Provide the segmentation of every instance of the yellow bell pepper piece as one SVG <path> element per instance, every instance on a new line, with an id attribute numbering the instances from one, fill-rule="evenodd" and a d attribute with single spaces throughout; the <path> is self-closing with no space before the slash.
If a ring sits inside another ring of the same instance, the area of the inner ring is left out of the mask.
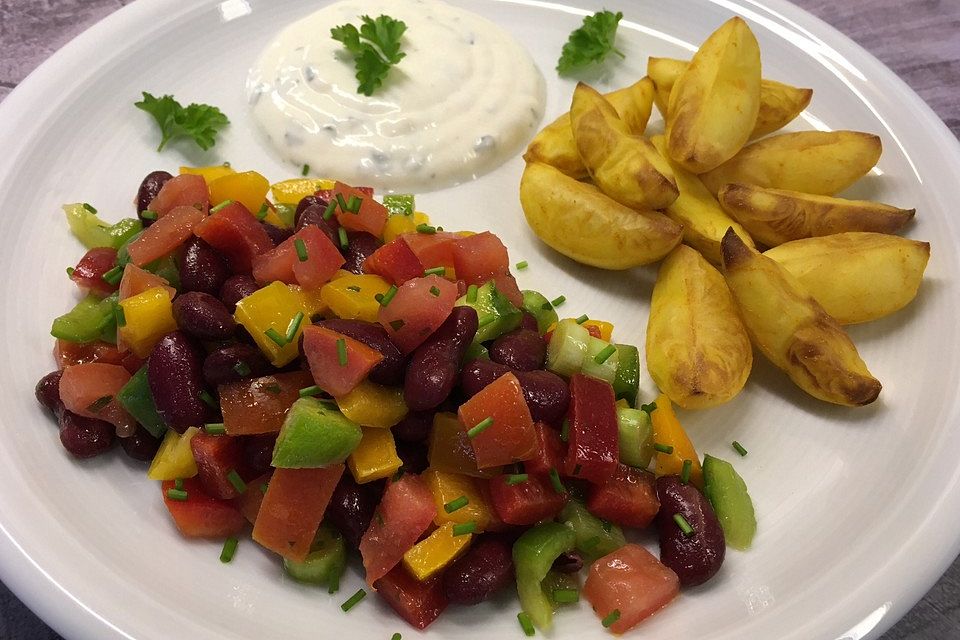
<path id="1" fill-rule="evenodd" d="M 181 435 L 172 430 L 168 430 L 147 472 L 147 478 L 154 480 L 174 480 L 178 478 L 188 478 L 197 475 L 198 471 L 191 447 L 191 440 L 199 431 L 199 427 L 190 427 Z"/>
<path id="2" fill-rule="evenodd" d="M 296 285 L 287 285 L 299 297 L 302 308 L 303 307 L 305 314 L 308 319 L 314 316 L 325 314 L 330 308 L 322 301 L 320 289 L 305 289 Z"/>
<path id="3" fill-rule="evenodd" d="M 384 242 L 388 242 L 405 233 L 414 233 L 418 224 L 429 224 L 430 220 L 428 215 L 422 212 L 416 211 L 413 216 L 401 214 L 394 214 L 389 217 L 385 226 L 383 234 Z"/>
<path id="4" fill-rule="evenodd" d="M 651 414 L 653 437 L 655 443 L 674 447 L 672 453 L 655 452 L 655 475 L 659 477 L 665 475 L 679 475 L 682 471 L 684 460 L 690 460 L 692 464 L 690 475 L 690 481 L 699 488 L 703 489 L 703 474 L 699 457 L 691 441 L 678 420 L 669 397 L 662 393 L 656 398 L 656 408 Z"/>
<path id="5" fill-rule="evenodd" d="M 595 320 L 588 320 L 582 324 L 585 327 L 593 326 L 598 328 L 600 333 L 600 338 L 605 341 L 609 342 L 611 339 L 614 326 L 613 324 L 605 321 Z"/>
<path id="6" fill-rule="evenodd" d="M 337 398 L 337 403 L 344 416 L 356 423 L 366 427 L 388 428 L 393 426 L 402 420 L 408 412 L 408 408 L 404 401 L 403 392 L 401 388 L 383 386 L 364 380 L 346 394 Z"/>
<path id="7" fill-rule="evenodd" d="M 233 174 L 237 172 L 225 163 L 220 165 L 216 165 L 201 167 L 195 167 L 181 166 L 178 173 L 182 174 L 200 175 L 204 178 L 208 185 L 213 181 L 221 177 Z"/>
<path id="8" fill-rule="evenodd" d="M 494 512 L 483 490 L 481 481 L 469 476 L 427 468 L 420 477 L 426 481 L 433 495 L 437 510 L 434 522 L 439 526 L 447 524 L 461 524 L 473 521 L 476 525 L 476 532 L 486 531 L 495 520 Z M 468 504 L 448 514 L 444 508 L 445 504 L 455 501 L 462 496 L 467 498 Z"/>
<path id="9" fill-rule="evenodd" d="M 160 338 L 178 328 L 172 312 L 172 299 L 164 287 L 155 287 L 136 295 L 118 302 L 123 312 L 125 323 L 119 330 L 119 337 L 138 358 L 146 358 Z"/>
<path id="10" fill-rule="evenodd" d="M 227 200 L 241 203 L 252 213 L 256 214 L 264 203 L 270 185 L 268 179 L 253 170 L 240 173 L 233 173 L 219 177 L 208 184 L 211 204 L 215 205 Z"/>
<path id="11" fill-rule="evenodd" d="M 362 427 L 362 437 L 360 443 L 347 459 L 347 464 L 356 482 L 360 484 L 392 476 L 397 472 L 402 465 L 402 461 L 397 455 L 395 443 L 392 432 L 388 429 Z"/>
<path id="12" fill-rule="evenodd" d="M 380 276 L 364 274 L 364 275 L 349 274 L 344 276 L 335 278 L 321 288 L 320 293 L 321 301 L 338 317 L 348 319 L 358 319 L 370 322 L 377 322 L 380 305 L 376 298 L 376 294 L 384 294 L 390 288 L 390 284 Z"/>
<path id="13" fill-rule="evenodd" d="M 428 537 L 418 543 L 404 554 L 403 563 L 409 572 L 420 581 L 426 581 L 455 560 L 467 549 L 472 538 L 472 534 L 454 535 L 453 524 L 447 523 L 433 531 Z"/>
<path id="14" fill-rule="evenodd" d="M 245 328 L 274 366 L 284 366 L 299 356 L 299 336 L 309 319 L 305 317 L 290 341 L 285 340 L 288 328 L 299 312 L 306 314 L 300 295 L 282 282 L 274 282 L 237 302 L 234 319 Z M 270 337 L 267 332 L 271 329 L 271 335 L 284 339 L 282 345 Z"/>
<path id="15" fill-rule="evenodd" d="M 335 185 L 334 181 L 324 179 L 304 178 L 298 178 L 282 181 L 274 184 L 269 187 L 272 194 L 274 202 L 291 204 L 296 205 L 305 197 L 312 195 L 321 190 L 329 190 L 333 189 Z"/>
<path id="16" fill-rule="evenodd" d="M 428 458 L 430 467 L 451 473 L 467 474 L 474 477 L 491 478 L 499 475 L 502 471 L 502 467 L 492 467 L 478 471 L 469 439 L 457 415 L 453 413 L 439 412 L 434 415 L 433 425 L 428 442 Z"/>

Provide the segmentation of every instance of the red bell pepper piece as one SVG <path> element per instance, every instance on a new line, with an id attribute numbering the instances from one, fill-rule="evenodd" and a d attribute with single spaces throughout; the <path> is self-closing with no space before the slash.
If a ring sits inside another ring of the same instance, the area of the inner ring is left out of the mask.
<path id="1" fill-rule="evenodd" d="M 341 195 L 345 203 L 349 203 L 352 196 L 360 199 L 360 209 L 355 213 L 344 211 L 340 206 L 337 210 L 337 219 L 341 226 L 349 230 L 367 232 L 379 238 L 383 235 L 383 231 L 386 224 L 388 212 L 385 206 L 375 200 L 371 195 L 360 189 L 352 187 L 338 181 L 334 188 L 334 196 Z"/>
<path id="2" fill-rule="evenodd" d="M 132 263 L 141 267 L 167 255 L 182 245 L 207 218 L 206 213 L 191 206 L 178 206 L 144 230 L 138 238 L 130 243 L 127 248 Z"/>
<path id="3" fill-rule="evenodd" d="M 303 351 L 308 360 L 313 379 L 320 388 L 336 397 L 348 393 L 368 375 L 369 371 L 383 359 L 383 354 L 354 339 L 326 328 L 310 324 L 303 330 Z M 343 348 L 338 347 L 342 340 Z"/>
<path id="4" fill-rule="evenodd" d="M 365 260 L 363 267 L 363 272 L 379 275 L 388 281 L 398 286 L 411 279 L 422 276 L 424 269 L 423 265 L 402 237 L 399 237 L 380 247 Z"/>
<path id="5" fill-rule="evenodd" d="M 399 287 L 396 293 L 386 306 L 381 306 L 377 319 L 387 332 L 392 342 L 404 353 L 410 353 L 430 336 L 449 316 L 456 301 L 456 284 L 435 275 L 411 279 Z"/>
<path id="6" fill-rule="evenodd" d="M 249 273 L 252 268 L 253 258 L 272 249 L 275 246 L 259 222 L 241 203 L 233 202 L 203 220 L 194 230 L 195 234 L 226 256 L 233 271 L 239 273 Z M 156 223 L 147 230 L 154 228 Z"/>
<path id="7" fill-rule="evenodd" d="M 660 504 L 657 496 L 654 475 L 646 471 L 619 464 L 614 474 L 606 484 L 594 485 L 590 488 L 586 505 L 589 511 L 599 517 L 622 526 L 636 528 L 643 528 L 649 525 L 659 511 Z"/>
<path id="8" fill-rule="evenodd" d="M 449 603 L 442 586 L 442 577 L 438 575 L 422 583 L 411 575 L 402 565 L 398 565 L 388 573 L 377 581 L 374 586 L 381 597 L 408 623 L 419 630 L 423 630 L 439 617 Z"/>
<path id="9" fill-rule="evenodd" d="M 293 236 L 284 241 L 275 248 L 253 258 L 253 274 L 258 284 L 265 285 L 276 280 L 289 284 L 298 284 L 308 289 L 317 289 L 330 280 L 345 261 L 342 255 L 326 234 L 316 225 L 307 225 Z M 306 260 L 301 260 L 296 248 L 298 240 L 303 243 Z"/>
<path id="10" fill-rule="evenodd" d="M 116 265 L 117 250 L 109 247 L 99 247 L 88 250 L 76 265 L 70 276 L 71 280 L 76 283 L 83 293 L 89 292 L 102 297 L 108 296 L 117 289 L 118 284 L 111 284 L 103 279 L 103 275 L 112 269 Z"/>
<path id="11" fill-rule="evenodd" d="M 568 499 L 568 493 L 558 493 L 551 481 L 536 475 L 529 474 L 527 479 L 512 485 L 508 483 L 509 475 L 498 476 L 490 481 L 490 497 L 495 511 L 503 522 L 513 525 L 531 525 L 554 517 L 563 509 Z"/>
<path id="12" fill-rule="evenodd" d="M 198 469 L 198 477 L 206 493 L 218 499 L 231 499 L 241 495 L 227 477 L 232 471 L 239 474 L 242 464 L 242 453 L 239 441 L 235 438 L 228 436 L 216 436 L 203 433 L 198 433 L 191 439 L 190 444 Z"/>
<path id="13" fill-rule="evenodd" d="M 470 439 L 475 453 L 478 468 L 483 469 L 528 460 L 535 456 L 537 449 L 537 437 L 531 416 L 518 380 L 514 374 L 508 372 L 477 393 L 459 408 L 459 418 Z M 472 436 L 470 430 L 482 424 L 490 424 Z"/>
<path id="14" fill-rule="evenodd" d="M 199 208 L 206 214 L 209 207 L 209 191 L 205 180 L 202 176 L 193 174 L 183 174 L 174 177 L 164 183 L 157 195 L 149 204 L 148 209 L 157 213 L 158 218 L 161 218 L 178 206 L 187 206 Z"/>
<path id="15" fill-rule="evenodd" d="M 169 498 L 167 493 L 169 489 L 174 489 L 177 484 L 173 481 L 163 481 L 162 488 L 164 502 L 181 534 L 187 537 L 204 538 L 224 538 L 234 535 L 244 528 L 246 521 L 235 505 L 229 501 L 219 500 L 207 494 L 198 478 L 185 478 L 183 482 L 183 489 L 187 494 L 187 500 L 177 500 Z"/>
<path id="16" fill-rule="evenodd" d="M 507 249 L 497 236 L 489 232 L 484 232 L 461 238 L 455 241 L 453 254 L 455 271 L 458 278 L 462 279 L 469 284 L 481 285 L 497 276 L 509 274 L 509 259 Z"/>
<path id="17" fill-rule="evenodd" d="M 579 374 L 572 376 L 570 383 L 571 397 L 568 413 L 569 427 L 569 444 L 565 464 L 566 475 L 589 480 L 596 484 L 604 484 L 614 475 L 619 461 L 619 434 L 615 403 L 615 394 L 610 384 L 605 381 Z"/>
<path id="18" fill-rule="evenodd" d="M 340 464 L 323 468 L 275 469 L 259 509 L 252 536 L 256 542 L 288 559 L 302 561 L 308 554 L 315 535 L 337 484 L 344 471 L 344 465 Z"/>
<path id="19" fill-rule="evenodd" d="M 546 478 L 552 469 L 562 470 L 566 453 L 565 444 L 561 441 L 559 432 L 543 423 L 539 422 L 534 425 L 536 436 L 536 446 L 535 455 L 524 462 L 524 470 L 528 473 L 536 474 Z"/>

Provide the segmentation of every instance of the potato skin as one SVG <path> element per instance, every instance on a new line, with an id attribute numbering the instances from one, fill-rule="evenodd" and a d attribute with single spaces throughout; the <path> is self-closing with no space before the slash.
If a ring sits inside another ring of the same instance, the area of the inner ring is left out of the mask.
<path id="1" fill-rule="evenodd" d="M 741 391 L 751 371 L 753 359 L 751 342 L 723 276 L 693 248 L 681 244 L 661 263 L 653 292 L 646 337 L 646 361 L 651 377 L 660 389 L 684 409 L 702 409 L 727 402 Z"/>
<path id="2" fill-rule="evenodd" d="M 770 189 L 740 183 L 726 184 L 719 190 L 718 199 L 724 210 L 743 224 L 753 237 L 766 246 L 773 247 L 793 240 L 856 231 L 892 234 L 897 232 L 914 217 L 915 209 L 906 210 L 875 202 L 848 200 L 834 197 L 806 194 L 793 191 Z"/>
<path id="3" fill-rule="evenodd" d="M 764 255 L 774 260 L 797 279 L 804 288 L 841 324 L 861 323 L 884 317 L 904 307 L 916 297 L 930 254 L 930 244 L 887 234 L 861 232 L 850 232 L 827 236 L 792 241 L 766 251 Z"/>
<path id="4" fill-rule="evenodd" d="M 624 206 L 609 198 L 592 185 L 575 180 L 550 165 L 534 162 L 526 165 L 520 184 L 520 200 L 527 222 L 538 237 L 555 250 L 581 263 L 606 269 L 620 270 L 654 262 L 668 254 L 681 240 L 682 228 L 664 215 L 654 211 L 638 211 Z"/>
<path id="5" fill-rule="evenodd" d="M 717 193 L 727 183 L 744 183 L 766 188 L 788 190 L 817 195 L 834 195 L 851 185 L 875 166 L 882 152 L 880 137 L 872 134 L 850 131 L 803 131 L 772 136 L 746 146 L 737 155 L 711 171 L 701 175 L 701 180 L 713 193 Z"/>
<path id="6" fill-rule="evenodd" d="M 882 386 L 868 370 L 851 339 L 841 327 L 789 272 L 772 259 L 746 246 L 733 231 L 728 231 L 722 242 L 724 275 L 749 335 L 754 344 L 771 362 L 784 371 L 802 389 L 816 398 L 839 405 L 854 406 L 866 405 L 877 399 Z"/>
<path id="7" fill-rule="evenodd" d="M 734 156 L 747 142 L 756 124 L 760 101 L 761 66 L 759 44 L 743 18 L 735 17 L 726 22 L 705 40 L 671 90 L 666 121 L 666 136 L 670 157 L 690 171 L 698 174 L 711 170 Z"/>

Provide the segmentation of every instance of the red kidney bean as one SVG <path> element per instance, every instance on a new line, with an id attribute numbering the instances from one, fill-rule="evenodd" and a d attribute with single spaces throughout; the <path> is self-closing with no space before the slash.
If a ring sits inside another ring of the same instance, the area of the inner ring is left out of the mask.
<path id="1" fill-rule="evenodd" d="M 510 367 L 515 370 L 522 371 L 531 371 L 543 368 L 546 357 L 546 344 L 542 338 L 536 330 L 518 329 L 499 336 L 491 345 L 489 349 L 490 360 Z"/>
<path id="2" fill-rule="evenodd" d="M 155 437 L 143 427 L 138 425 L 133 434 L 125 438 L 119 438 L 121 446 L 125 452 L 130 458 L 141 461 L 151 461 L 154 457 L 162 441 Z"/>
<path id="3" fill-rule="evenodd" d="M 275 245 L 278 245 L 293 235 L 293 230 L 281 228 L 266 222 L 261 222 L 261 225 Z"/>
<path id="4" fill-rule="evenodd" d="M 396 439 L 404 442 L 416 443 L 420 443 L 426 440 L 432 429 L 434 412 L 430 411 L 424 412 L 417 412 L 411 411 L 396 425 L 391 428 L 393 434 Z"/>
<path id="5" fill-rule="evenodd" d="M 336 487 L 324 516 L 343 534 L 346 541 L 354 548 L 358 548 L 363 535 L 369 527 L 371 521 L 382 496 L 382 487 L 379 483 L 357 484 L 349 473 L 345 473 Z"/>
<path id="6" fill-rule="evenodd" d="M 228 278 L 221 287 L 219 294 L 220 299 L 230 312 L 234 312 L 238 301 L 256 292 L 259 288 L 252 276 L 246 275 L 235 275 Z"/>
<path id="7" fill-rule="evenodd" d="M 315 196 L 309 196 L 301 200 L 297 207 L 295 231 L 301 231 L 305 226 L 314 225 L 319 227 L 335 245 L 339 247 L 339 223 L 335 215 L 325 220 L 324 215 L 328 204 L 326 200 Z"/>
<path id="8" fill-rule="evenodd" d="M 512 547 L 498 536 L 485 535 L 476 540 L 459 559 L 454 562 L 443 574 L 443 585 L 444 593 L 451 602 L 467 605 L 475 605 L 491 597 L 510 583 L 513 575 Z"/>
<path id="9" fill-rule="evenodd" d="M 173 315 L 180 330 L 197 339 L 211 341 L 224 340 L 232 337 L 236 324 L 231 314 L 221 301 L 210 294 L 199 292 L 187 292 L 176 297 L 173 302 Z"/>
<path id="10" fill-rule="evenodd" d="M 35 393 L 37 400 L 58 418 L 65 410 L 59 391 L 59 385 L 62 374 L 62 370 L 58 370 L 49 373 L 42 377 L 35 387 Z"/>
<path id="11" fill-rule="evenodd" d="M 368 233 L 362 232 L 348 232 L 348 247 L 343 252 L 346 261 L 342 268 L 355 274 L 363 274 L 363 262 L 378 249 L 382 243 L 374 236 Z"/>
<path id="12" fill-rule="evenodd" d="M 197 291 L 216 296 L 225 282 L 231 276 L 231 271 L 224 256 L 200 238 L 194 237 L 187 241 L 184 250 L 178 255 L 178 265 L 182 291 Z"/>
<path id="13" fill-rule="evenodd" d="M 109 450 L 113 443 L 115 436 L 115 427 L 110 423 L 100 420 L 80 416 L 69 411 L 64 410 L 60 415 L 58 420 L 60 428 L 59 436 L 63 447 L 76 458 L 88 458 L 97 456 Z"/>
<path id="14" fill-rule="evenodd" d="M 328 206 L 329 202 L 327 199 L 314 194 L 306 196 L 298 202 L 295 213 L 295 221 L 298 223 L 301 217 L 307 209 L 313 206 L 318 206 L 324 209 Z"/>
<path id="15" fill-rule="evenodd" d="M 144 227 L 151 225 L 153 220 L 143 218 L 140 214 L 144 211 L 148 209 L 151 202 L 157 195 L 164 184 L 174 176 L 165 171 L 154 171 L 146 175 L 140 185 L 135 200 L 135 204 L 136 210 Z"/>
<path id="16" fill-rule="evenodd" d="M 720 524 L 708 500 L 694 485 L 682 483 L 677 475 L 659 477 L 655 484 L 661 507 L 657 517 L 661 561 L 678 575 L 682 586 L 687 587 L 702 584 L 715 575 L 723 563 L 726 545 Z M 673 517 L 677 514 L 681 514 L 695 532 L 689 536 L 685 535 Z"/>
<path id="17" fill-rule="evenodd" d="M 478 317 L 475 309 L 468 306 L 457 306 L 439 328 L 413 352 L 406 373 L 404 383 L 404 398 L 408 407 L 416 412 L 435 408 L 447 398 L 458 382 L 463 358 L 478 329 Z"/>
<path id="18" fill-rule="evenodd" d="M 570 399 L 569 388 L 566 382 L 555 374 L 544 370 L 528 371 L 513 371 L 510 367 L 484 359 L 478 359 L 466 364 L 462 372 L 460 385 L 467 396 L 471 397 L 501 376 L 512 371 L 517 377 L 534 421 L 555 425 L 560 424 L 565 416 Z"/>
<path id="19" fill-rule="evenodd" d="M 177 331 L 166 335 L 157 343 L 147 361 L 147 378 L 159 414 L 170 427 L 181 433 L 191 426 L 198 426 L 206 422 L 211 413 L 210 409 L 200 396 L 204 390 L 203 383 L 201 357 L 198 350 L 183 332 Z"/>
<path id="20" fill-rule="evenodd" d="M 520 329 L 526 329 L 531 330 L 539 334 L 539 326 L 536 317 L 526 311 L 522 311 L 521 322 Z"/>
<path id="21" fill-rule="evenodd" d="M 403 381 L 406 360 L 390 339 L 385 329 L 378 324 L 359 320 L 355 320 L 331 318 L 317 322 L 316 324 L 359 341 L 381 353 L 384 357 L 370 372 L 368 377 L 372 382 L 387 386 L 399 386 Z"/>
<path id="22" fill-rule="evenodd" d="M 402 462 L 402 469 L 404 473 L 409 473 L 420 474 L 429 466 L 428 451 L 426 446 L 422 443 L 415 443 L 399 441 L 396 444 L 397 453 Z"/>
<path id="23" fill-rule="evenodd" d="M 222 347 L 208 354 L 204 360 L 202 369 L 204 379 L 209 386 L 214 387 L 243 379 L 267 375 L 271 370 L 270 365 L 264 357 L 260 349 L 251 345 L 238 343 Z"/>
<path id="24" fill-rule="evenodd" d="M 579 553 L 575 552 L 563 553 L 553 562 L 552 568 L 558 572 L 570 574 L 578 573 L 584 567 L 584 562 L 582 557 Z"/>
<path id="25" fill-rule="evenodd" d="M 244 438 L 242 445 L 242 458 L 245 466 L 251 476 L 259 476 L 269 471 L 272 467 L 272 455 L 275 444 L 277 438 L 277 434 L 263 434 Z"/>

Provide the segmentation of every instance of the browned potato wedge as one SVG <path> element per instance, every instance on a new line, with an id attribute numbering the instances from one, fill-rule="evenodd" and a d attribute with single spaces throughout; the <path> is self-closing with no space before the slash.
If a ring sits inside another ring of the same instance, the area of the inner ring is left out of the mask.
<path id="1" fill-rule="evenodd" d="M 850 406 L 866 405 L 874 401 L 880 393 L 881 385 L 870 373 L 850 338 L 843 329 L 805 289 L 798 280 L 774 260 L 751 249 L 731 230 L 723 237 L 722 248 L 724 275 L 739 309 L 741 317 L 754 344 L 775 365 L 785 371 L 794 383 L 814 397 L 832 403 Z"/>
<path id="2" fill-rule="evenodd" d="M 930 254 L 930 243 L 880 233 L 850 232 L 828 236 L 792 241 L 769 250 L 763 254 L 774 260 L 795 277 L 829 314 L 842 324 L 860 323 L 884 317 L 906 306 L 917 294 Z"/>
<path id="3" fill-rule="evenodd" d="M 725 23 L 704 41 L 686 69 L 677 80 L 671 92 L 666 123 L 666 137 L 671 157 L 691 172 L 699 174 L 711 170 L 734 156 L 747 143 L 756 123 L 759 107 L 761 68 L 759 44 L 743 18 L 735 17 Z"/>
<path id="4" fill-rule="evenodd" d="M 662 209 L 674 201 L 679 193 L 670 167 L 647 139 L 631 134 L 612 106 L 596 90 L 580 82 L 574 92 L 570 114 L 572 129 L 580 155 L 595 185 L 605 194 L 626 206 L 639 209 Z"/>
<path id="5" fill-rule="evenodd" d="M 570 116 L 568 112 L 563 114 L 539 132 L 530 143 L 523 157 L 528 162 L 542 162 L 553 166 L 574 178 L 582 178 L 588 175 L 587 170 L 580 158 L 570 124 Z M 613 106 L 620 118 L 627 126 L 630 133 L 640 135 L 645 131 L 652 107 L 654 89 L 652 81 L 645 77 L 632 85 L 606 94 L 605 98 Z"/>
<path id="6" fill-rule="evenodd" d="M 817 130 L 775 135 L 749 145 L 731 159 L 710 172 L 700 175 L 704 184 L 716 194 L 725 183 L 744 183 L 769 188 L 789 190 L 818 195 L 833 195 L 848 187 L 875 166 L 882 152 L 880 137 L 872 134 L 848 131 L 821 132 Z"/>
<path id="7" fill-rule="evenodd" d="M 652 144 L 671 165 L 679 191 L 679 197 L 665 209 L 665 214 L 683 227 L 683 241 L 697 250 L 709 261 L 717 267 L 721 264 L 720 242 L 727 229 L 732 228 L 750 247 L 754 246 L 753 240 L 744 228 L 724 211 L 714 196 L 702 183 L 697 176 L 687 171 L 668 157 L 664 135 L 651 137 Z"/>
<path id="8" fill-rule="evenodd" d="M 694 249 L 681 244 L 661 263 L 653 291 L 646 337 L 646 357 L 648 370 L 656 385 L 676 403 L 685 409 L 700 409 L 718 405 L 730 400 L 742 390 L 752 368 L 752 346 L 723 276 Z"/>
<path id="9" fill-rule="evenodd" d="M 665 216 L 655 211 L 639 211 L 623 206 L 602 193 L 595 186 L 575 180 L 547 164 L 534 162 L 526 165 L 520 184 L 520 201 L 528 223 L 536 235 L 553 249 L 583 264 L 614 270 L 626 269 L 654 262 L 664 257 L 681 241 L 682 228 Z"/>
<path id="10" fill-rule="evenodd" d="M 915 210 L 906 210 L 875 202 L 848 200 L 834 197 L 805 194 L 793 191 L 770 189 L 743 184 L 726 184 L 720 190 L 718 198 L 724 210 L 743 224 L 753 237 L 770 248 L 789 241 L 818 236 L 824 236 L 851 231 L 867 231 L 881 233 L 895 233 L 914 217 Z"/>
<path id="11" fill-rule="evenodd" d="M 808 106 L 813 95 L 813 89 L 800 88 L 763 78 L 760 85 L 760 101 L 756 123 L 750 135 L 750 139 L 756 139 L 780 129 L 793 120 Z M 648 62 L 647 73 L 655 85 L 654 102 L 665 120 L 672 86 L 690 63 L 687 61 L 669 58 L 661 58 L 649 57 Z"/>

